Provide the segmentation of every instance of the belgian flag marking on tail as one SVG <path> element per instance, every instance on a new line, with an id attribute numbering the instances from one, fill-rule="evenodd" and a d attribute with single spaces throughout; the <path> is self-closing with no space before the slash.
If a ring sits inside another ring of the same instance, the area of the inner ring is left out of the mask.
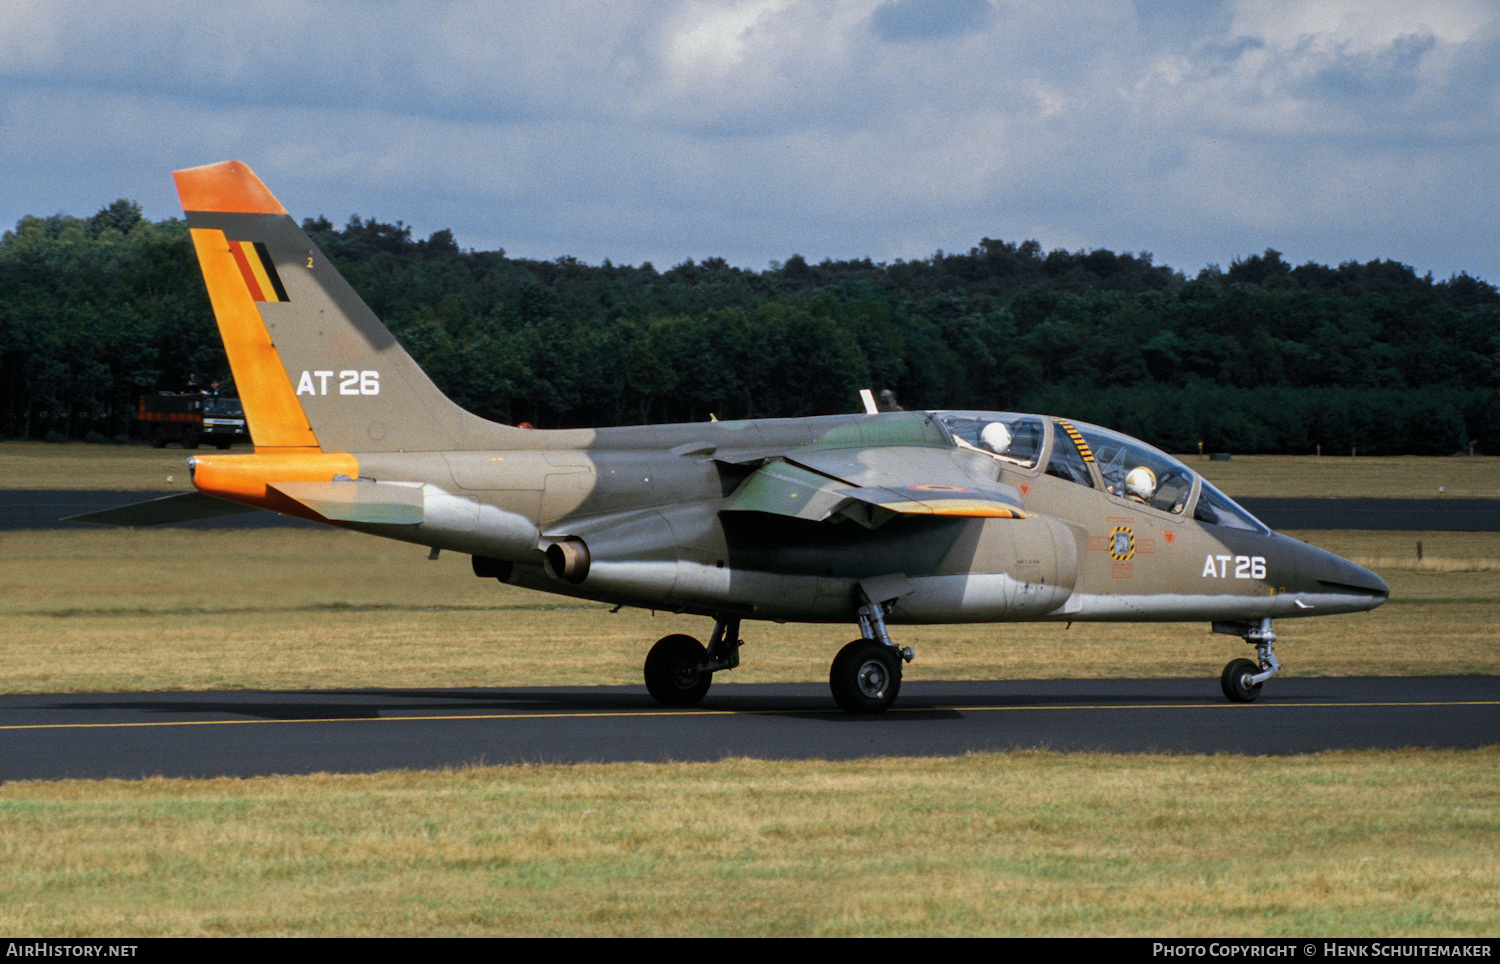
<path id="1" fill-rule="evenodd" d="M 230 241 L 230 249 L 253 299 L 258 302 L 286 302 L 288 299 L 274 264 L 264 244 L 259 242 Z"/>

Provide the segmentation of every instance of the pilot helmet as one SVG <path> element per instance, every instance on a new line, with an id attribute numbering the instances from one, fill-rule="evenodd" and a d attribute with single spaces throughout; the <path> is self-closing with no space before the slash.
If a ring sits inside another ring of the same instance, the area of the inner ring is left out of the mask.
<path id="1" fill-rule="evenodd" d="M 1136 498 L 1142 501 L 1146 501 L 1155 493 L 1157 482 L 1155 474 L 1148 468 L 1144 466 L 1138 466 L 1128 473 L 1125 480 L 1125 488 L 1127 496 Z"/>
<path id="2" fill-rule="evenodd" d="M 1012 441 L 1012 434 L 1003 423 L 997 421 L 987 424 L 980 433 L 980 441 L 983 446 L 998 454 L 1003 454 L 1009 447 Z"/>

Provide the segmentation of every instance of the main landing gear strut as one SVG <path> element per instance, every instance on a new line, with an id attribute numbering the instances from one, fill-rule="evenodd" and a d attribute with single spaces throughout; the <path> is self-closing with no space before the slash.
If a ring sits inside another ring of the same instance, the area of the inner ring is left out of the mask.
<path id="1" fill-rule="evenodd" d="M 879 713 L 893 705 L 899 692 L 904 662 L 912 661 L 914 654 L 910 647 L 900 649 L 892 641 L 886 627 L 886 604 L 874 602 L 861 589 L 858 594 L 860 604 L 857 611 L 862 637 L 843 647 L 833 661 L 829 675 L 830 688 L 835 700 L 841 708 L 850 713 Z"/>
<path id="2" fill-rule="evenodd" d="M 1259 696 L 1263 683 L 1280 671 L 1280 664 L 1273 653 L 1273 645 L 1277 638 L 1270 618 L 1265 618 L 1256 623 L 1213 623 L 1214 632 L 1240 636 L 1257 649 L 1258 661 L 1240 658 L 1230 661 L 1221 673 L 1221 689 L 1230 702 L 1251 703 Z"/>
<path id="3" fill-rule="evenodd" d="M 879 713 L 892 706 L 899 692 L 903 663 L 913 660 L 912 648 L 898 648 L 890 639 L 885 620 L 888 604 L 874 602 L 860 590 L 857 615 L 863 636 L 842 648 L 831 664 L 829 682 L 834 699 L 843 710 L 853 713 Z M 739 665 L 739 617 L 719 617 L 707 648 L 691 636 L 676 634 L 663 637 L 649 650 L 644 667 L 645 684 L 652 697 L 666 707 L 690 707 L 701 701 L 709 689 L 715 672 Z"/>

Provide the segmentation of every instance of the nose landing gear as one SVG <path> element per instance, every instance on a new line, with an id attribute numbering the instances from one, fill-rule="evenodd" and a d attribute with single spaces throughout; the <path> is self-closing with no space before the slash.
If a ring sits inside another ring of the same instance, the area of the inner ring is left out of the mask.
<path id="1" fill-rule="evenodd" d="M 1265 618 L 1256 623 L 1213 623 L 1214 632 L 1239 636 L 1257 648 L 1258 661 L 1237 658 L 1226 665 L 1221 675 L 1221 690 L 1231 702 L 1244 703 L 1253 702 L 1260 694 L 1263 683 L 1278 673 L 1281 667 L 1273 652 L 1273 645 L 1277 638 L 1270 618 Z"/>

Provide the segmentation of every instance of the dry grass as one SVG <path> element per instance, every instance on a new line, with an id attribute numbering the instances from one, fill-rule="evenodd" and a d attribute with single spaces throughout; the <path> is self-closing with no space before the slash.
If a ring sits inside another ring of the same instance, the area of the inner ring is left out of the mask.
<path id="1" fill-rule="evenodd" d="M 1500 498 L 1500 458 L 1459 456 L 1439 457 L 1352 457 L 1344 456 L 1234 456 L 1229 462 L 1214 462 L 1202 456 L 1185 457 L 1188 464 L 1233 497 L 1287 497 Z"/>
<path id="2" fill-rule="evenodd" d="M 1288 759 L 1025 753 L 952 758 L 508 767 L 451 772 L 193 781 L 21 783 L 0 787 L 0 931 L 52 935 L 789 935 L 793 936 L 1034 935 L 1490 936 L 1500 930 L 1500 751 L 1332 753 Z"/>
<path id="3" fill-rule="evenodd" d="M 0 441 L 0 478 L 4 488 L 17 489 L 180 491 L 190 487 L 186 459 L 195 453 L 176 446 L 158 450 L 143 444 L 126 445 Z M 249 446 L 240 446 L 231 452 L 249 453 Z M 198 450 L 206 454 L 217 450 L 209 448 Z"/>
<path id="4" fill-rule="evenodd" d="M 422 549 L 337 530 L 157 530 L 0 533 L 0 632 L 6 640 L 0 692 L 309 687 L 637 684 L 646 648 L 661 635 L 685 631 L 705 636 L 707 619 L 610 608 L 474 579 L 465 556 L 449 554 L 428 562 Z M 1300 535 L 1353 558 L 1373 558 L 1410 547 L 1409 565 L 1379 567 L 1393 587 L 1393 600 L 1371 614 L 1278 622 L 1279 653 L 1289 673 L 1308 676 L 1500 672 L 1500 599 L 1492 560 L 1500 557 L 1500 534 L 1375 534 L 1331 532 Z M 1238 639 L 1212 635 L 1205 624 L 1006 624 L 900 627 L 899 639 L 919 652 L 908 679 L 1048 678 L 1110 675 L 1215 677 L 1226 660 L 1249 651 Z M 853 635 L 853 627 L 746 623 L 742 665 L 731 678 L 744 682 L 825 680 L 830 655 Z M 1415 563 L 1415 540 L 1424 540 L 1424 563 Z"/>
<path id="5" fill-rule="evenodd" d="M 1435 573 L 1489 573 L 1500 571 L 1500 533 L 1436 532 L 1365 532 L 1334 530 L 1292 534 L 1382 573 L 1393 571 Z M 1500 583 L 1493 588 L 1500 591 Z"/>

